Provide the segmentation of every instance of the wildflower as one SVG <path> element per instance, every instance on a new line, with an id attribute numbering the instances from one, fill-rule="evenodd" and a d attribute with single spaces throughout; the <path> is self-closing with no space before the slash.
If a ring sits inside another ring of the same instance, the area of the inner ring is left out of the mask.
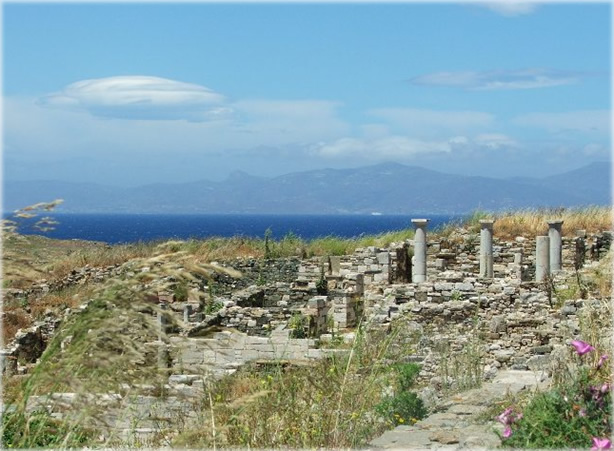
<path id="1" fill-rule="evenodd" d="M 507 425 L 511 423 L 510 419 L 510 415 L 513 411 L 512 408 L 506 408 L 504 412 L 497 416 L 497 421 L 505 425 Z"/>
<path id="2" fill-rule="evenodd" d="M 605 394 L 606 393 L 609 391 L 610 387 L 611 386 L 607 383 L 605 383 L 601 386 L 600 391 L 600 392 Z"/>
<path id="3" fill-rule="evenodd" d="M 508 438 L 512 435 L 512 431 L 510 426 L 506 426 L 506 427 L 504 431 L 502 436 L 507 439 Z"/>
<path id="4" fill-rule="evenodd" d="M 593 447 L 590 448 L 592 451 L 608 449 L 611 449 L 611 441 L 607 438 L 592 437 Z"/>
<path id="5" fill-rule="evenodd" d="M 581 356 L 589 352 L 594 350 L 595 348 L 588 343 L 585 342 L 580 340 L 574 340 L 570 343 L 575 349 L 577 353 Z"/>
<path id="6" fill-rule="evenodd" d="M 596 368 L 598 369 L 602 366 L 606 359 L 608 359 L 608 356 L 604 354 L 604 355 L 601 356 L 597 364 Z"/>
<path id="7" fill-rule="evenodd" d="M 581 408 L 578 413 L 579 416 L 582 417 L 586 417 L 586 410 L 583 408 Z"/>

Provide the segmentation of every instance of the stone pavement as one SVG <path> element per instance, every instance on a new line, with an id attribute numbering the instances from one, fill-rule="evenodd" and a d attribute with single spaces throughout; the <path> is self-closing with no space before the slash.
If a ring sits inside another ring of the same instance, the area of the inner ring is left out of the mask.
<path id="1" fill-rule="evenodd" d="M 492 381 L 483 383 L 482 387 L 453 395 L 438 405 L 437 412 L 411 426 L 400 425 L 370 442 L 369 449 L 422 449 L 437 450 L 468 449 L 491 449 L 499 446 L 501 442 L 494 429 L 502 432 L 503 426 L 493 420 L 485 422 L 478 417 L 496 402 L 503 399 L 507 393 L 515 394 L 523 390 L 547 387 L 547 383 L 538 372 L 515 370 L 503 370 Z"/>

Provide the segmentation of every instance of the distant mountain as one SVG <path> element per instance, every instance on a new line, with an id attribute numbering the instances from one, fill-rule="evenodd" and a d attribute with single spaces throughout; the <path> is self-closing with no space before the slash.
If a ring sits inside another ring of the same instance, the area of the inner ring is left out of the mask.
<path id="1" fill-rule="evenodd" d="M 160 183 L 131 188 L 122 188 L 89 183 L 74 183 L 50 181 L 7 182 L 4 187 L 4 210 L 9 211 L 42 201 L 60 198 L 65 200 L 61 212 L 98 213 L 276 213 L 286 214 L 301 213 L 325 214 L 378 212 L 390 214 L 456 214 L 469 212 L 476 209 L 498 210 L 546 206 L 611 205 L 611 168 L 609 163 L 594 163 L 566 173 L 539 179 L 531 178 L 498 179 L 494 178 L 448 174 L 413 166 L 386 163 L 377 165 L 352 169 L 327 169 L 293 173 L 271 178 L 257 177 L 241 172 L 235 172 L 222 182 L 202 181 L 178 184 Z"/>

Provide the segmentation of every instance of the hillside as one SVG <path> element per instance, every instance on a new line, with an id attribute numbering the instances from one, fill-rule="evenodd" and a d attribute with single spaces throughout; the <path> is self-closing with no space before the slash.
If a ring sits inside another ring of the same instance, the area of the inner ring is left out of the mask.
<path id="1" fill-rule="evenodd" d="M 160 183 L 130 188 L 123 188 L 87 183 L 73 183 L 49 181 L 14 181 L 5 183 L 4 203 L 5 211 L 11 210 L 52 198 L 64 198 L 63 212 L 79 213 L 244 213 L 327 214 L 380 212 L 394 214 L 459 214 L 481 209 L 498 211 L 530 207 L 555 206 L 609 205 L 611 201 L 611 179 L 609 163 L 595 163 L 573 171 L 540 179 L 523 178 L 505 179 L 448 174 L 417 167 L 391 163 L 351 169 L 327 169 L 293 173 L 270 178 L 255 177 L 242 172 L 235 172 L 223 182 L 202 181 L 187 183 Z"/>

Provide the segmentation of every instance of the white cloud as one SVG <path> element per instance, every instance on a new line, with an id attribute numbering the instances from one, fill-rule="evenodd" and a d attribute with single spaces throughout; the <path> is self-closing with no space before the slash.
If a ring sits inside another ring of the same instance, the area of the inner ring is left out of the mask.
<path id="1" fill-rule="evenodd" d="M 357 138 L 353 137 L 346 137 L 328 142 L 322 142 L 312 145 L 308 151 L 312 155 L 329 158 L 351 158 L 371 160 L 383 160 L 396 159 L 401 161 L 410 160 L 417 155 L 437 155 L 449 154 L 456 151 L 479 150 L 487 151 L 508 148 L 521 148 L 520 144 L 509 136 L 498 133 L 483 133 L 471 138 L 464 136 L 453 136 L 447 139 L 429 140 L 416 139 L 409 136 L 394 135 L 374 138 L 370 137 Z"/>
<path id="2" fill-rule="evenodd" d="M 74 110 L 84 110 L 95 116 L 125 119 L 156 119 L 160 120 L 179 119 L 202 121 L 219 119 L 232 113 L 231 109 L 224 104 L 224 96 L 203 86 L 153 76 L 117 76 L 105 78 L 85 80 L 72 83 L 59 92 L 50 94 L 38 100 L 43 106 Z"/>
<path id="3" fill-rule="evenodd" d="M 493 133 L 486 134 L 480 134 L 475 137 L 474 141 L 477 146 L 489 149 L 496 150 L 502 148 L 516 148 L 520 146 L 518 142 L 508 136 L 503 134 Z"/>
<path id="4" fill-rule="evenodd" d="M 364 158 L 372 160 L 383 160 L 391 158 L 396 158 L 402 160 L 419 154 L 428 153 L 446 153 L 451 151 L 452 147 L 448 141 L 428 141 L 415 139 L 405 136 L 387 136 L 389 137 L 374 139 L 363 139 L 346 137 L 327 143 L 319 143 L 315 145 L 310 149 L 310 153 L 314 155 L 326 157 Z"/>
<path id="5" fill-rule="evenodd" d="M 582 133 L 609 137 L 610 133 L 611 117 L 611 112 L 608 110 L 585 110 L 583 111 L 576 111 L 556 113 L 529 113 L 518 116 L 512 119 L 512 123 L 519 125 L 528 127 L 541 128 L 555 134 Z"/>
<path id="6" fill-rule="evenodd" d="M 472 90 L 510 90 L 533 89 L 567 85 L 577 83 L 584 74 L 573 72 L 539 68 L 531 68 L 533 69 L 513 70 L 477 71 L 439 72 L 422 75 L 411 79 L 410 83 L 415 85 L 434 86 L 457 87 Z"/>
<path id="7" fill-rule="evenodd" d="M 464 136 L 457 136 L 450 138 L 449 141 L 452 145 L 458 146 L 462 146 L 466 145 L 470 142 L 468 138 Z"/>
<path id="8" fill-rule="evenodd" d="M 459 134 L 464 134 L 476 130 L 481 130 L 491 126 L 496 121 L 493 114 L 476 111 L 442 111 L 422 109 L 400 108 L 382 108 L 368 111 L 368 114 L 385 120 L 398 128 L 397 134 L 408 135 L 424 139 L 430 139 Z"/>
<path id="9" fill-rule="evenodd" d="M 537 5 L 534 3 L 523 1 L 500 0 L 495 2 L 477 3 L 477 5 L 487 8 L 494 12 L 507 17 L 514 17 L 533 13 L 536 9 Z"/>
<path id="10" fill-rule="evenodd" d="M 217 108 L 231 108 L 234 114 L 229 117 L 223 114 L 221 119 L 201 122 L 180 120 L 111 120 L 92 115 L 82 109 L 52 108 L 43 107 L 31 98 L 8 97 L 4 99 L 5 141 L 5 150 L 23 156 L 36 154 L 39 158 L 58 157 L 74 157 L 85 155 L 104 157 L 118 154 L 144 157 L 148 155 L 199 154 L 226 153 L 230 158 L 234 153 L 248 151 L 257 155 L 260 148 L 289 148 L 294 145 L 334 139 L 347 135 L 350 131 L 349 125 L 337 116 L 338 103 L 313 100 L 248 100 L 216 106 L 209 114 L 213 114 Z"/>

